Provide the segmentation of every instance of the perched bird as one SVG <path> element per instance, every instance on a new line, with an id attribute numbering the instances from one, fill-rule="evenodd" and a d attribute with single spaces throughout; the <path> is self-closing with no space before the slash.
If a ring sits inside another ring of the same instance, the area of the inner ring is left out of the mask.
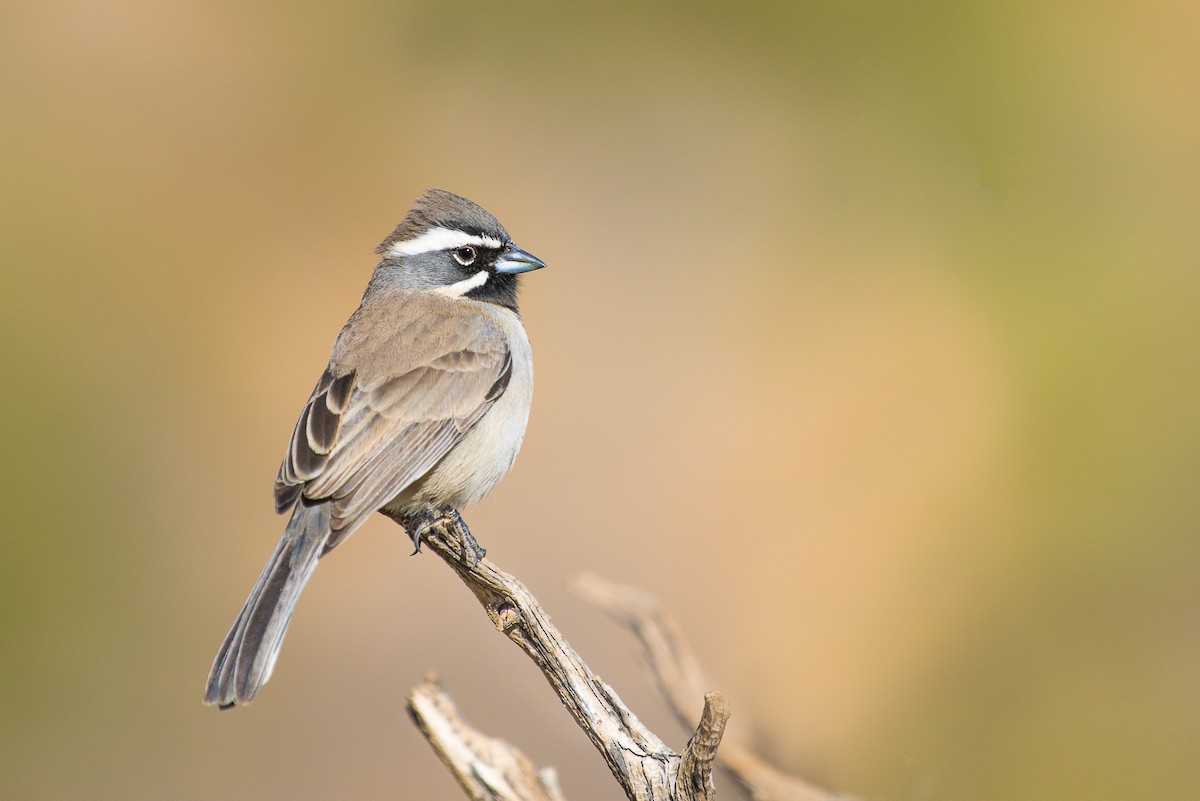
<path id="1" fill-rule="evenodd" d="M 482 499 L 510 469 L 522 442 L 530 409 L 533 378 L 531 349 L 517 307 L 518 274 L 545 267 L 542 261 L 516 246 L 498 220 L 474 202 L 435 188 L 424 194 L 378 249 L 381 256 L 359 306 L 337 337 L 329 362 L 297 422 L 274 487 L 277 512 L 291 515 L 282 537 L 216 656 L 207 685 L 205 703 L 228 707 L 249 702 L 270 677 L 299 594 L 321 558 L 348 537 L 373 513 L 381 510 L 401 521 L 419 551 L 422 532 L 434 520 Z M 473 566 L 484 552 L 470 539 L 467 552 Z"/>

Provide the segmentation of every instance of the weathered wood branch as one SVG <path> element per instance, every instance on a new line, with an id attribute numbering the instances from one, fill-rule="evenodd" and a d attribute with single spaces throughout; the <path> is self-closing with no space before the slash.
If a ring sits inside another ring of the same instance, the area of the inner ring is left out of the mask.
<path id="1" fill-rule="evenodd" d="M 685 726 L 689 726 L 699 712 L 697 701 L 706 687 L 703 670 L 678 625 L 660 606 L 655 598 L 645 593 L 592 576 L 584 576 L 576 581 L 576 589 L 581 595 L 631 631 L 641 643 L 660 693 L 673 713 Z M 727 738 L 719 753 L 718 762 L 744 785 L 756 801 L 845 801 L 850 796 L 840 796 L 801 779 L 785 774 L 764 761 L 733 738 Z"/>
<path id="2" fill-rule="evenodd" d="M 712 778 L 712 769 L 718 747 L 721 743 L 730 714 L 729 705 L 719 692 L 705 693 L 703 708 L 698 726 L 688 743 L 682 756 L 679 772 L 681 781 L 690 784 L 688 793 L 691 797 L 711 801 L 717 796 Z"/>
<path id="3" fill-rule="evenodd" d="M 514 746 L 502 740 L 486 736 L 466 723 L 447 694 L 442 690 L 434 676 L 428 674 L 424 681 L 410 690 L 408 698 L 408 709 L 418 727 L 468 796 L 476 801 L 565 801 L 552 768 L 537 770 L 529 759 Z"/>
<path id="4" fill-rule="evenodd" d="M 424 533 L 423 544 L 444 560 L 475 595 L 496 627 L 523 650 L 537 665 L 567 710 L 604 759 L 615 778 L 632 801 L 710 801 L 713 797 L 711 765 L 729 716 L 728 706 L 717 692 L 705 696 L 705 706 L 698 729 L 682 755 L 675 752 L 639 721 L 609 686 L 593 673 L 552 623 L 531 593 L 513 576 L 502 571 L 486 558 L 471 566 L 463 537 L 468 535 L 454 514 L 440 519 Z"/>

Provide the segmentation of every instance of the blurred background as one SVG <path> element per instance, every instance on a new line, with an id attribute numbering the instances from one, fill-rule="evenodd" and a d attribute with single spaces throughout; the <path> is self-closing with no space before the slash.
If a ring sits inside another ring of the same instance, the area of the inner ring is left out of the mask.
<path id="1" fill-rule="evenodd" d="M 295 419 L 376 262 L 372 250 L 429 185 L 477 200 L 551 268 L 526 279 L 522 305 L 539 372 L 532 422 L 515 473 L 466 517 L 493 560 L 528 583 L 586 659 L 676 749 L 687 741 L 655 696 L 633 640 L 569 592 L 583 570 L 650 590 L 675 611 L 734 710 L 733 730 L 781 767 L 874 800 L 1197 798 L 1200 793 L 1200 225 L 1199 8 L 1193 3 L 710 3 L 116 2 L 6 3 L 0 17 L 0 318 L 3 532 L 0 593 L 0 797 L 15 799 L 372 799 L 461 797 L 403 711 L 406 690 L 433 668 L 470 721 L 556 768 L 573 801 L 618 797 L 605 768 L 524 657 L 493 629 L 459 582 L 380 517 L 324 563 L 303 597 L 274 678 L 252 706 L 222 714 L 199 703 L 210 660 L 283 528 L 271 506 L 271 483 Z"/>

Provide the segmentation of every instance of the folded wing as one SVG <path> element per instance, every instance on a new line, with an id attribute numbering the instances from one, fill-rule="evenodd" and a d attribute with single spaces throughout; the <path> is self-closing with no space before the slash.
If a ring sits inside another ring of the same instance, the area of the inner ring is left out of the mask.
<path id="1" fill-rule="evenodd" d="M 331 503 L 331 535 L 326 552 L 343 540 L 364 520 L 432 468 L 481 419 L 505 390 L 512 367 L 508 344 L 495 328 L 475 318 L 465 327 L 442 315 L 412 314 L 407 322 L 392 307 L 391 336 L 381 338 L 376 330 L 369 339 L 373 349 L 358 359 L 346 358 L 347 363 L 361 362 L 359 369 L 339 369 L 338 349 L 300 416 L 275 483 L 276 508 L 282 513 L 301 501 Z M 339 348 L 347 338 L 352 348 L 356 337 L 354 325 L 370 326 L 356 315 L 339 340 Z M 410 343 L 404 352 L 387 353 L 388 340 Z"/>

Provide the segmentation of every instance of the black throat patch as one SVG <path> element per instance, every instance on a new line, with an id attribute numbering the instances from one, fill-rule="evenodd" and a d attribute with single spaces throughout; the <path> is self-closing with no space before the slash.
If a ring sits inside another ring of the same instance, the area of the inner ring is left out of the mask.
<path id="1" fill-rule="evenodd" d="M 474 288 L 468 291 L 465 296 L 478 301 L 492 303 L 509 309 L 516 313 L 518 309 L 517 299 L 518 291 L 518 276 L 510 274 L 498 273 L 489 271 L 488 279 L 482 286 Z"/>

